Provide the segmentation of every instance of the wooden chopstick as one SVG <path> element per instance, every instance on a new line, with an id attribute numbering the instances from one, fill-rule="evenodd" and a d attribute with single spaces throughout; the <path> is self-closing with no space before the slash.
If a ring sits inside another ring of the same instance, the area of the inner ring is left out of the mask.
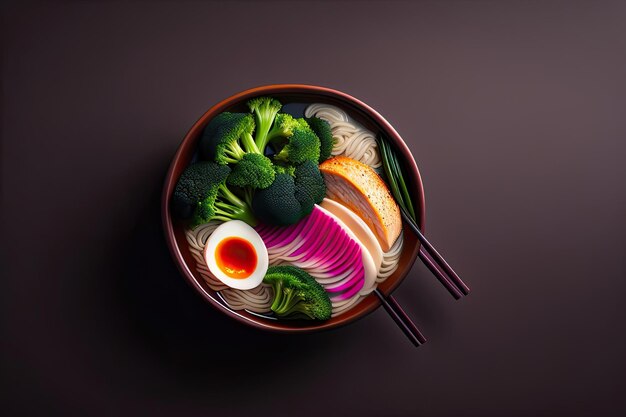
<path id="1" fill-rule="evenodd" d="M 463 295 L 459 289 L 452 283 L 445 273 L 433 260 L 425 251 L 423 244 L 419 252 L 419 257 L 425 265 L 429 270 L 451 294 L 457 300 L 463 297 Z"/>
<path id="2" fill-rule="evenodd" d="M 461 296 L 469 294 L 470 290 L 469 288 L 421 232 L 413 220 L 408 214 L 404 208 L 400 206 L 401 213 L 404 220 L 411 228 L 415 233 L 420 241 L 424 250 L 420 250 L 420 258 L 430 270 L 448 290 L 456 300 L 462 297 Z"/>
<path id="3" fill-rule="evenodd" d="M 417 347 L 426 342 L 426 339 L 416 326 L 404 311 L 392 295 L 386 296 L 378 289 L 375 289 L 374 292 L 379 299 L 384 308 L 390 316 L 413 344 L 413 345 Z"/>

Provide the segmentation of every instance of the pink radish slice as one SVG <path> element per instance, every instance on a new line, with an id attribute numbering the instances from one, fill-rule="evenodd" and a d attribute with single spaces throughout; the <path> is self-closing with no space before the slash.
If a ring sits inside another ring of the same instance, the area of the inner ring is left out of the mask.
<path id="1" fill-rule="evenodd" d="M 335 272 L 344 268 L 356 265 L 361 261 L 360 254 L 360 246 L 353 241 L 348 241 L 347 246 L 344 252 L 327 263 L 325 267 L 330 273 Z"/>
<path id="2" fill-rule="evenodd" d="M 277 256 L 288 256 L 291 252 L 305 243 L 304 239 L 300 236 L 295 236 L 295 238 L 284 246 L 274 246 L 268 249 L 268 253 L 270 257 Z"/>
<path id="3" fill-rule="evenodd" d="M 352 224 L 356 231 L 351 228 L 349 218 L 348 223 L 344 223 L 340 216 L 322 207 L 322 209 L 327 210 L 331 216 L 335 217 L 339 222 L 345 226 L 345 230 L 352 239 L 359 243 L 362 249 L 362 261 L 364 269 L 364 278 L 365 282 L 363 290 L 365 295 L 370 292 L 376 287 L 376 281 L 381 264 L 377 264 L 374 256 L 381 255 L 380 262 L 382 262 L 382 252 L 374 242 L 374 255 L 363 241 L 373 244 L 367 236 L 376 240 L 375 236 L 371 236 L 372 234 L 367 225 L 361 224 L 361 228 L 358 227 L 359 220 L 358 216 L 352 215 L 348 209 L 343 208 L 342 213 L 349 212 L 352 220 L 357 219 L 356 223 Z M 336 208 L 341 206 L 326 198 L 325 202 Z M 380 253 L 376 252 L 377 247 Z M 361 233 L 361 238 L 358 237 Z"/>
<path id="4" fill-rule="evenodd" d="M 329 286 L 324 286 L 325 290 L 329 292 L 342 292 L 352 287 L 362 280 L 358 279 L 362 276 L 356 271 L 352 271 L 354 272 L 345 279 L 336 284 L 333 284 Z"/>
<path id="5" fill-rule="evenodd" d="M 356 294 L 362 289 L 364 282 L 362 279 L 361 281 L 357 282 L 357 284 L 345 292 L 337 295 L 332 295 L 330 296 L 331 300 L 343 300 L 351 298 L 352 296 Z"/>
<path id="6" fill-rule="evenodd" d="M 306 246 L 299 249 L 293 253 L 293 257 L 299 255 L 305 251 L 309 252 L 313 252 L 314 250 L 315 243 L 319 242 L 320 236 L 323 233 L 319 233 L 320 230 L 324 230 L 328 227 L 328 223 L 323 217 L 319 216 L 313 223 L 306 233 L 305 237 L 308 241 Z"/>
<path id="7" fill-rule="evenodd" d="M 314 270 L 309 273 L 314 276 L 319 283 L 325 286 L 334 284 L 340 281 L 350 278 L 355 272 L 354 270 L 347 270 L 339 274 L 335 274 L 333 275 L 325 273 L 316 273 Z"/>
<path id="8" fill-rule="evenodd" d="M 265 239 L 267 237 L 268 241 L 266 243 L 267 247 L 278 245 L 282 245 L 289 242 L 299 235 L 307 224 L 308 218 L 306 218 L 301 220 L 296 224 L 285 227 L 278 227 L 265 225 L 264 232 L 261 236 Z"/>
<path id="9" fill-rule="evenodd" d="M 317 258 L 307 263 L 307 267 L 314 269 L 318 267 L 322 267 L 326 264 L 327 260 L 333 256 L 331 255 L 338 253 L 341 249 L 343 245 L 342 241 L 338 239 L 329 239 L 331 244 L 327 244 L 320 254 Z"/>
<path id="10" fill-rule="evenodd" d="M 310 245 L 309 249 L 305 255 L 302 260 L 306 262 L 312 259 L 322 259 L 321 253 L 323 249 L 326 245 L 328 236 L 327 230 L 319 232 L 314 238 Z"/>
<path id="11" fill-rule="evenodd" d="M 339 246 L 335 247 L 335 251 L 330 253 L 326 253 L 324 257 L 323 255 L 318 256 L 319 262 L 318 260 L 317 266 L 322 267 L 327 270 L 333 269 L 337 267 L 346 262 L 348 257 L 351 257 L 352 254 L 356 249 L 355 243 L 347 239 L 337 239 Z"/>
<path id="12" fill-rule="evenodd" d="M 321 249 L 325 247 L 327 243 L 325 240 L 329 237 L 332 237 L 332 229 L 330 224 L 326 222 L 317 223 L 312 226 L 315 227 L 315 231 L 311 231 L 306 237 L 311 240 L 308 246 L 309 252 L 319 255 L 321 251 Z"/>
<path id="13" fill-rule="evenodd" d="M 314 245 L 308 240 L 304 245 L 300 246 L 300 250 L 292 251 L 290 255 L 286 256 L 281 256 L 286 260 L 293 262 L 300 261 L 305 261 L 309 259 L 316 254 L 313 247 Z M 306 256 L 300 256 L 305 249 L 310 249 L 311 253 L 307 253 Z M 317 230 L 317 226 L 320 223 L 314 223 L 313 227 L 309 231 L 309 235 L 311 230 Z M 347 236 L 343 236 L 347 242 L 351 243 Z M 274 255 L 273 254 L 273 250 L 270 250 L 270 256 Z M 323 220 L 324 216 L 317 216 Z M 324 228 L 328 228 L 325 225 Z M 289 253 L 286 250 L 285 253 Z M 317 237 L 319 237 L 319 233 Z"/>
<path id="14" fill-rule="evenodd" d="M 275 246 L 281 246 L 285 243 L 292 241 L 295 237 L 299 235 L 306 223 L 305 221 L 300 221 L 294 225 L 287 227 L 283 228 L 273 227 L 265 227 L 263 231 L 259 233 L 264 240 L 268 248 Z"/>
<path id="15" fill-rule="evenodd" d="M 284 248 L 280 248 L 280 251 L 276 251 L 276 248 L 274 248 L 270 251 L 268 251 L 269 257 L 272 259 L 276 258 L 279 259 L 292 260 L 294 259 L 288 255 L 294 250 L 305 244 L 304 240 L 298 237 L 288 246 Z"/>
<path id="16" fill-rule="evenodd" d="M 325 273 L 316 274 L 319 282 L 323 285 L 328 286 L 336 285 L 340 280 L 353 279 L 361 279 L 364 271 L 361 267 L 356 269 L 352 269 L 345 272 L 340 275 L 331 274 Z"/>
<path id="17" fill-rule="evenodd" d="M 293 225 L 285 227 L 279 227 L 264 225 L 259 226 L 258 230 L 268 249 L 268 254 L 272 265 L 283 264 L 291 264 L 301 268 L 310 273 L 332 294 L 333 299 L 343 300 L 357 293 L 364 286 L 364 271 L 362 251 L 362 245 L 346 229 L 340 219 L 316 205 L 310 215 Z"/>

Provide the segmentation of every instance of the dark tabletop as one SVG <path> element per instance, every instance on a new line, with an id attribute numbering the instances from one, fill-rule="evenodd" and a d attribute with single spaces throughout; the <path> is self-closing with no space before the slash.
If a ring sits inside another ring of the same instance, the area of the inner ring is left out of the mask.
<path id="1" fill-rule="evenodd" d="M 2 5 L 2 288 L 0 292 L 3 407 L 9 415 L 290 416 L 617 416 L 626 410 L 623 387 L 626 365 L 625 307 L 626 187 L 626 6 L 624 2 L 293 2 L 65 2 L 56 4 Z M 394 294 L 429 339 L 423 347 L 413 348 L 382 309 L 343 329 L 318 334 L 290 336 L 263 333 L 226 318 L 203 301 L 181 278 L 165 246 L 160 221 L 159 197 L 166 169 L 187 128 L 209 107 L 232 94 L 257 85 L 292 82 L 322 85 L 345 91 L 373 106 L 395 126 L 413 151 L 423 176 L 426 193 L 426 233 L 473 289 L 469 297 L 456 302 L 420 263 Z"/>

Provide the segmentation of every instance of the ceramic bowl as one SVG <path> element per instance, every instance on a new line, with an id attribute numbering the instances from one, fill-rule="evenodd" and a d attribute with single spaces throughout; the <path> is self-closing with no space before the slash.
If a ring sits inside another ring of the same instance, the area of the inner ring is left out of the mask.
<path id="1" fill-rule="evenodd" d="M 284 105 L 291 103 L 324 103 L 334 105 L 343 109 L 353 118 L 375 133 L 381 132 L 393 145 L 398 153 L 408 176 L 407 183 L 410 189 L 420 228 L 424 228 L 425 208 L 423 185 L 417 166 L 411 152 L 395 129 L 375 110 L 363 102 L 345 93 L 328 88 L 309 85 L 285 84 L 263 86 L 241 92 L 221 101 L 204 113 L 186 134 L 173 159 L 166 177 L 162 198 L 162 219 L 166 240 L 173 258 L 184 278 L 206 301 L 223 313 L 243 323 L 262 329 L 281 332 L 308 332 L 339 327 L 352 322 L 363 317 L 378 308 L 381 304 L 375 295 L 371 294 L 351 309 L 325 322 L 307 321 L 272 320 L 241 310 L 233 310 L 227 306 L 218 294 L 209 287 L 197 271 L 185 237 L 185 224 L 172 217 L 170 209 L 170 200 L 177 181 L 196 153 L 198 142 L 207 123 L 216 115 L 225 111 L 248 111 L 245 102 L 251 98 L 261 96 L 270 96 L 276 98 Z M 419 251 L 419 241 L 407 226 L 403 226 L 405 240 L 397 271 L 377 287 L 386 295 L 390 294 L 404 279 L 414 263 Z"/>

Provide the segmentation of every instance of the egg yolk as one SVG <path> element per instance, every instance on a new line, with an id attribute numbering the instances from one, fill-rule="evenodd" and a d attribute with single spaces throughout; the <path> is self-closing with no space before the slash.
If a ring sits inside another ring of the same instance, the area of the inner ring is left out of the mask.
<path id="1" fill-rule="evenodd" d="M 218 243 L 215 252 L 215 257 L 217 265 L 227 276 L 237 279 L 244 279 L 249 277 L 255 270 L 257 265 L 257 254 L 252 244 L 247 240 L 237 237 L 229 237 Z"/>

